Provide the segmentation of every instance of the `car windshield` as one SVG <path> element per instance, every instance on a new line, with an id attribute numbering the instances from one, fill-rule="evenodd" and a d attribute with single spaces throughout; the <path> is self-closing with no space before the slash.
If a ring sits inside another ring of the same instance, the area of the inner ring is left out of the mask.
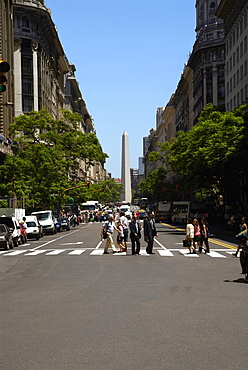
<path id="1" fill-rule="evenodd" d="M 6 230 L 4 226 L 2 225 L 0 225 L 0 233 L 4 233 Z"/>
<path id="2" fill-rule="evenodd" d="M 49 218 L 50 214 L 51 213 L 46 212 L 48 213 L 44 213 L 36 214 L 37 219 L 40 220 L 45 220 Z"/>
<path id="3" fill-rule="evenodd" d="M 36 223 L 34 222 L 26 222 L 28 228 L 29 227 L 36 227 Z"/>
<path id="4" fill-rule="evenodd" d="M 0 223 L 7 225 L 8 227 L 14 229 L 14 225 L 13 221 L 11 217 L 1 217 L 0 219 Z M 19 226 L 18 228 L 20 228 Z"/>

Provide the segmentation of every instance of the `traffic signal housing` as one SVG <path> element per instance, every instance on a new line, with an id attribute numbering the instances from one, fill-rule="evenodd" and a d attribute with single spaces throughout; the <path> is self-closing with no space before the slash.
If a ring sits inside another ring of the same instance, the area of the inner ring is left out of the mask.
<path id="1" fill-rule="evenodd" d="M 10 71 L 10 66 L 8 62 L 6 61 L 0 60 L 0 93 L 2 93 L 6 91 L 6 87 L 5 84 L 7 81 L 6 75 L 5 74 Z"/>

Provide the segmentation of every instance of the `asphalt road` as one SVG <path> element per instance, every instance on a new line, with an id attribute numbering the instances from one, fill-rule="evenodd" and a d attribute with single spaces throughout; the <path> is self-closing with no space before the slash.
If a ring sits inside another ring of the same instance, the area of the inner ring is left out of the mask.
<path id="1" fill-rule="evenodd" d="M 239 260 L 231 255 L 235 246 L 227 235 L 211 238 L 210 244 L 212 255 L 199 254 L 193 257 L 186 254 L 181 244 L 185 234 L 182 227 L 158 225 L 158 238 L 154 245 L 155 255 L 145 255 L 145 243 L 142 239 L 142 256 L 132 256 L 129 249 L 127 254 L 103 255 L 103 244 L 99 237 L 101 223 L 79 225 L 73 230 L 52 236 L 46 236 L 38 241 L 31 241 L 13 250 L 0 252 L 0 265 L 1 283 L 0 287 L 1 337 L 0 370 L 7 370 L 81 370 L 85 370 L 187 369 L 208 370 L 247 369 L 247 285 L 242 278 Z"/>

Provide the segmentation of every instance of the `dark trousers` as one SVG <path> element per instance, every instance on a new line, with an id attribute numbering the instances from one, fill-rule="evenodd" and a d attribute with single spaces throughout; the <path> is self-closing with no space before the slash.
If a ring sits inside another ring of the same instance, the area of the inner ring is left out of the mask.
<path id="1" fill-rule="evenodd" d="M 242 274 L 248 274 L 248 253 L 244 251 L 241 251 L 240 256 L 240 262 L 242 270 Z"/>
<path id="2" fill-rule="evenodd" d="M 132 254 L 136 254 L 134 253 L 139 254 L 140 252 L 140 240 L 139 236 L 135 236 L 131 238 L 132 250 Z M 136 245 L 136 249 L 135 251 L 135 247 Z"/>
<path id="3" fill-rule="evenodd" d="M 146 248 L 146 252 L 149 254 L 152 253 L 153 248 L 154 236 L 148 236 L 148 244 Z"/>

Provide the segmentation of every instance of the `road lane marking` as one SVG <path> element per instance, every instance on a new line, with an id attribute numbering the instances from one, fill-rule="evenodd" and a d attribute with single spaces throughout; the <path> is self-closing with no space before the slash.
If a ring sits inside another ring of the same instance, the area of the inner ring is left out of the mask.
<path id="1" fill-rule="evenodd" d="M 173 253 L 172 253 L 168 250 L 157 250 L 160 255 L 160 256 L 165 257 L 174 257 Z"/>
<path id="2" fill-rule="evenodd" d="M 17 251 L 14 251 L 4 254 L 4 256 L 16 256 L 21 254 L 27 252 L 27 250 L 21 250 Z"/>
<path id="3" fill-rule="evenodd" d="M 46 254 L 47 255 L 57 255 L 62 253 L 66 251 L 65 249 L 59 250 L 61 249 L 56 249 L 58 250 L 53 250 L 53 251 Z"/>
<path id="4" fill-rule="evenodd" d="M 69 252 L 68 255 L 81 255 L 84 251 L 85 253 L 85 249 L 76 249 L 76 250 Z"/>
<path id="5" fill-rule="evenodd" d="M 36 250 L 38 251 L 33 251 L 29 253 L 25 254 L 25 256 L 34 256 L 47 252 L 47 250 Z"/>
<path id="6" fill-rule="evenodd" d="M 207 253 L 208 256 L 216 258 L 228 258 L 226 256 L 222 255 L 215 251 L 209 251 L 211 252 Z"/>
<path id="7" fill-rule="evenodd" d="M 104 250 L 102 247 L 101 249 L 99 248 L 94 250 L 89 254 L 92 255 L 98 255 L 98 256 L 103 254 Z"/>
<path id="8" fill-rule="evenodd" d="M 199 257 L 199 255 L 195 253 L 189 253 L 189 250 L 187 249 L 180 249 L 178 250 L 179 252 L 180 253 L 186 257 L 192 257 L 196 258 L 194 257 Z"/>

